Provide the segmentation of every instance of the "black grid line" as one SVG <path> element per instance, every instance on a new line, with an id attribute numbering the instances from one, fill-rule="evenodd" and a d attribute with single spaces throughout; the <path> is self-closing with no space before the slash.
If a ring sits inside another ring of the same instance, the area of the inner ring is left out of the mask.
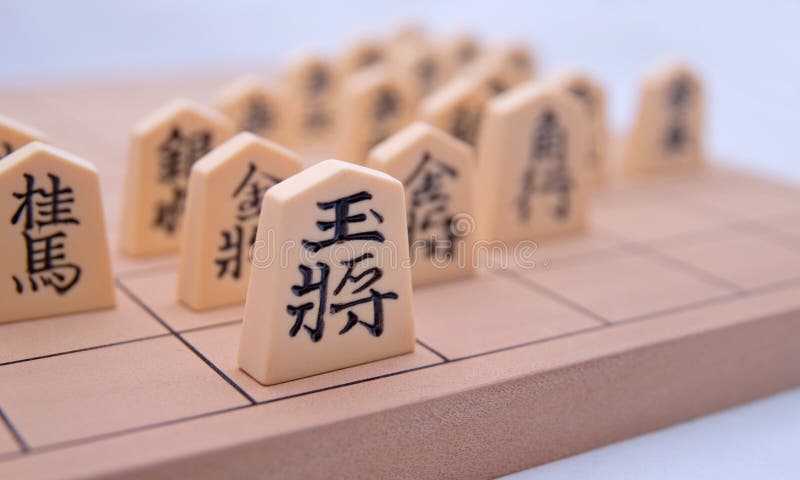
<path id="1" fill-rule="evenodd" d="M 121 282 L 117 278 L 116 282 L 119 288 L 135 302 L 166 328 L 171 334 L 198 357 L 233 388 L 252 404 L 256 403 L 255 399 L 212 362 L 189 342 L 177 331 L 166 322 L 155 312 L 140 299 Z"/>
<path id="2" fill-rule="evenodd" d="M 376 376 L 298 393 L 254 403 L 212 411 L 201 414 L 106 433 L 69 440 L 27 449 L 24 454 L 29 455 L 41 454 L 50 451 L 93 442 L 137 432 L 144 431 L 202 418 L 223 414 L 234 411 L 287 400 L 317 393 L 382 379 L 435 367 L 454 363 L 552 341 L 593 333 L 598 331 L 622 327 L 631 323 L 644 321 L 680 311 L 679 306 L 667 312 L 657 312 L 613 323 L 609 325 L 602 324 L 549 337 L 529 341 L 455 358 L 449 360 Z M 722 303 L 740 296 L 730 295 L 726 297 L 720 297 L 704 302 L 701 306 L 696 302 L 683 306 L 684 311 L 717 303 Z M 768 289 L 762 291 L 774 290 L 800 283 L 800 279 L 773 285 Z M 15 455 L 7 458 L 0 457 L 0 463 L 19 457 Z"/>
<path id="3" fill-rule="evenodd" d="M 560 294 L 539 284 L 539 283 L 527 278 L 522 277 L 519 273 L 509 270 L 496 273 L 505 276 L 519 284 L 535 291 L 565 306 L 574 311 L 582 314 L 604 325 L 611 325 L 611 321 L 585 307 L 579 303 L 567 298 Z"/>
<path id="4" fill-rule="evenodd" d="M 449 362 L 450 360 L 449 358 L 436 349 L 417 338 L 416 343 L 420 345 L 434 354 L 440 358 L 445 362 Z"/>
<path id="5" fill-rule="evenodd" d="M 5 424 L 12 437 L 22 453 L 26 453 L 30 451 L 30 447 L 19 432 L 14 425 L 7 416 L 2 408 L 0 408 L 0 421 Z"/>

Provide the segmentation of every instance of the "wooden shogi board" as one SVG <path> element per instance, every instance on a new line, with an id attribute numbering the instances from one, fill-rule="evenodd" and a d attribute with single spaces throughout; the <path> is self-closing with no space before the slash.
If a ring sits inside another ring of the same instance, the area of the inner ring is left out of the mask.
<path id="1" fill-rule="evenodd" d="M 269 387 L 260 386 L 237 368 L 235 360 L 242 310 L 240 306 L 196 314 L 176 302 L 176 258 L 135 260 L 114 255 L 118 307 L 112 310 L 0 325 L 0 478 L 226 478 L 407 477 L 477 478 L 503 474 L 590 449 L 800 385 L 800 190 L 717 165 L 698 175 L 616 183 L 594 195 L 591 232 L 583 237 L 538 245 L 533 269 L 511 265 L 484 270 L 472 279 L 418 289 L 414 298 L 418 346 L 415 353 Z M 1 113 L 41 128 L 56 145 L 93 161 L 100 169 L 112 245 L 116 246 L 128 128 L 133 122 L 176 94 L 207 102 L 229 75 L 198 75 L 193 78 L 118 81 L 105 84 L 8 90 L 0 94 Z"/>

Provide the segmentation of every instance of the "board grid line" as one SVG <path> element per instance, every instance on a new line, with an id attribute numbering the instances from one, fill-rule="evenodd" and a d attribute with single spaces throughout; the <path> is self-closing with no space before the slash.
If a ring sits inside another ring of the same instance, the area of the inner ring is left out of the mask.
<path id="1" fill-rule="evenodd" d="M 731 294 L 700 302 L 695 302 L 666 311 L 662 311 L 608 324 L 601 324 L 560 334 L 454 358 L 448 360 L 375 376 L 342 383 L 253 403 L 220 409 L 185 417 L 77 438 L 29 448 L 19 454 L 12 454 L 5 458 L 0 455 L 0 464 L 19 458 L 20 454 L 26 456 L 39 454 L 125 435 L 190 421 L 290 399 L 382 379 L 412 372 L 495 354 L 548 342 L 592 333 L 602 330 L 618 328 L 634 322 L 639 322 L 686 310 L 725 302 L 743 296 Z M 800 283 L 800 277 L 789 281 L 777 282 L 768 289 L 757 289 L 759 294 Z"/>

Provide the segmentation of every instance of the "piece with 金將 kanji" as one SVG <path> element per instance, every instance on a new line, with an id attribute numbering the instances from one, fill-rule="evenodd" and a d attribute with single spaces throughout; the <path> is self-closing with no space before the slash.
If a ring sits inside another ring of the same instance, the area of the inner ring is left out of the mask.
<path id="1" fill-rule="evenodd" d="M 9 155 L 0 162 L 0 208 L 5 225 L 0 230 L 0 271 L 3 277 L 0 292 L 0 323 L 4 322 L 111 307 L 116 303 L 97 170 L 93 165 L 77 157 L 40 142 L 32 142 Z"/>
<path id="2" fill-rule="evenodd" d="M 264 246 L 254 252 L 239 349 L 239 366 L 260 383 L 269 385 L 411 352 L 415 343 L 411 296 L 411 280 L 403 184 L 385 173 L 337 160 L 327 160 L 311 167 L 269 189 L 264 197 L 256 241 Z"/>
<path id="3" fill-rule="evenodd" d="M 232 120 L 236 129 L 256 134 L 282 144 L 288 142 L 287 129 L 287 121 L 285 109 L 285 100 L 279 88 L 266 82 L 255 76 L 247 76 L 239 79 L 227 86 L 219 93 L 216 103 L 217 108 Z"/>
<path id="4" fill-rule="evenodd" d="M 123 251 L 130 255 L 145 255 L 177 252 L 179 233 L 183 217 L 188 180 L 192 165 L 204 155 L 231 136 L 233 132 L 232 123 L 220 113 L 198 104 L 180 99 L 169 103 L 136 125 L 132 135 L 131 149 L 126 176 L 121 241 Z"/>
<path id="5" fill-rule="evenodd" d="M 297 154 L 269 140 L 245 132 L 237 135 L 210 152 L 193 166 L 188 187 L 186 215 L 181 243 L 178 282 L 179 300 L 197 310 L 244 302 L 250 270 L 250 251 L 254 244 L 263 195 L 268 189 L 302 169 L 301 159 Z"/>
<path id="6" fill-rule="evenodd" d="M 399 81 L 394 79 L 390 70 L 382 66 L 375 66 L 353 75 L 347 81 L 342 93 L 343 105 L 347 106 L 340 111 L 339 157 L 343 160 L 359 164 L 363 164 L 370 149 L 404 126 L 408 122 L 412 112 L 409 100 Z"/>
<path id="7" fill-rule="evenodd" d="M 487 107 L 478 147 L 479 180 L 478 189 L 477 222 L 481 238 L 504 241 L 538 240 L 545 237 L 582 231 L 587 227 L 588 199 L 582 168 L 587 142 L 587 123 L 582 120 L 579 106 L 555 86 L 531 82 L 519 86 L 492 100 Z"/>
<path id="8" fill-rule="evenodd" d="M 685 66 L 677 63 L 665 63 L 653 71 L 646 77 L 634 125 L 628 136 L 624 154 L 626 170 L 631 173 L 690 171 L 701 167 L 704 163 L 703 127 L 704 95 L 702 83 L 697 75 Z"/>
<path id="9" fill-rule="evenodd" d="M 589 132 L 588 147 L 583 165 L 588 183 L 595 185 L 602 183 L 607 175 L 608 162 L 607 143 L 608 131 L 606 115 L 606 102 L 604 89 L 599 83 L 586 74 L 576 70 L 569 70 L 560 73 L 554 81 L 565 93 L 575 99 L 580 106 L 586 120 L 589 124 Z"/>
<path id="10" fill-rule="evenodd" d="M 473 172 L 475 165 L 472 149 L 466 144 L 438 129 L 422 122 L 417 122 L 405 128 L 377 146 L 370 153 L 367 166 L 383 171 L 402 181 L 405 186 L 407 222 L 413 283 L 415 287 L 470 275 L 474 272 L 473 249 L 474 218 L 473 213 Z"/>
<path id="11" fill-rule="evenodd" d="M 34 141 L 44 141 L 44 135 L 35 129 L 7 117 L 0 116 L 0 159 L 1 159 L 23 146 Z"/>

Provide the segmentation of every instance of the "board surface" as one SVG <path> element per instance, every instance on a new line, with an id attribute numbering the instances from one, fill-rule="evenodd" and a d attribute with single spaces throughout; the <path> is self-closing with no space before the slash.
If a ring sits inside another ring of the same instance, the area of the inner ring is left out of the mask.
<path id="1" fill-rule="evenodd" d="M 800 190 L 716 165 L 697 175 L 613 183 L 593 196 L 591 232 L 587 236 L 537 245 L 533 252 L 494 251 L 491 266 L 470 279 L 416 289 L 414 303 L 418 344 L 415 353 L 269 387 L 261 386 L 237 369 L 235 360 L 242 306 L 194 313 L 176 301 L 177 263 L 175 256 L 135 260 L 113 253 L 118 305 L 116 309 L 0 325 L 0 478 L 102 477 L 127 478 L 216 478 L 367 476 L 466 478 L 503 474 L 609 443 L 800 384 L 800 235 Z M 129 125 L 176 94 L 207 102 L 229 76 L 206 75 L 193 78 L 0 92 L 1 113 L 42 129 L 52 143 L 96 163 L 100 171 L 112 249 L 117 252 L 122 183 Z"/>

